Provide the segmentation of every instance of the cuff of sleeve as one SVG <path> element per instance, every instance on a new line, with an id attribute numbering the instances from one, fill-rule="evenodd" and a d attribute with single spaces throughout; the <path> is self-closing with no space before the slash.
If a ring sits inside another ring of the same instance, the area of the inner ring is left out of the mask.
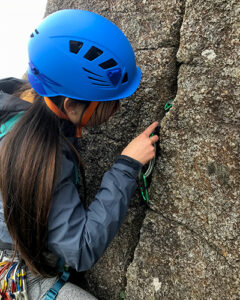
<path id="1" fill-rule="evenodd" d="M 120 157 L 119 155 L 115 161 L 115 163 L 121 163 L 127 166 L 133 168 L 136 172 L 137 170 L 137 175 L 138 173 L 142 167 L 143 165 L 138 161 L 128 156 L 124 155 L 120 155 Z"/>

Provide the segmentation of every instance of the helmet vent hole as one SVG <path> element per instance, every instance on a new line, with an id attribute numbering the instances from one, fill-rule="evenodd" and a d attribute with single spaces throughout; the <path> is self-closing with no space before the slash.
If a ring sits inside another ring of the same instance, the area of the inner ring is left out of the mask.
<path id="1" fill-rule="evenodd" d="M 101 55 L 102 55 L 103 51 L 93 46 L 89 49 L 89 51 L 85 54 L 84 58 L 85 58 L 90 61 L 91 61 L 95 59 Z"/>
<path id="2" fill-rule="evenodd" d="M 75 53 L 73 54 L 77 54 L 79 52 L 83 45 L 83 43 L 78 41 L 70 40 L 69 42 L 70 52 Z"/>
<path id="3" fill-rule="evenodd" d="M 114 59 L 110 59 L 98 65 L 100 66 L 100 67 L 104 69 L 108 69 L 113 67 L 117 65 L 116 61 Z"/>
<path id="4" fill-rule="evenodd" d="M 30 36 L 30 38 L 33 38 L 34 36 L 33 32 Z"/>
<path id="5" fill-rule="evenodd" d="M 36 29 L 35 28 L 35 33 L 38 34 L 39 34 L 39 31 Z"/>
<path id="6" fill-rule="evenodd" d="M 126 72 L 123 78 L 122 83 L 126 83 L 128 80 L 128 74 Z"/>

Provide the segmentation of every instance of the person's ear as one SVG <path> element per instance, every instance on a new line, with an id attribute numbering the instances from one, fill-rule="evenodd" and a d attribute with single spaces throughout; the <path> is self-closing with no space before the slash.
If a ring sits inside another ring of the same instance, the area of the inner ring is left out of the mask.
<path id="1" fill-rule="evenodd" d="M 84 104 L 78 103 L 77 102 L 72 100 L 68 98 L 65 98 L 64 103 L 64 109 L 66 113 L 66 114 L 71 122 L 76 125 L 77 123 L 78 125 L 81 120 L 81 119 L 85 106 Z"/>
<path id="2" fill-rule="evenodd" d="M 76 108 L 77 104 L 73 101 L 72 102 L 69 98 L 65 98 L 64 103 L 64 109 L 67 114 L 67 115 L 69 114 L 73 114 L 73 116 L 76 112 Z"/>

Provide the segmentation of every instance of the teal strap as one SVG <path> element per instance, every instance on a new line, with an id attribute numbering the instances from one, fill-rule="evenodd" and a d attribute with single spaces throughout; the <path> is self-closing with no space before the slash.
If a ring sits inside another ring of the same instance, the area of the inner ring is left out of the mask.
<path id="1" fill-rule="evenodd" d="M 58 280 L 48 291 L 46 295 L 45 300 L 55 300 L 60 290 L 63 286 L 68 280 L 70 275 L 69 268 L 65 263 L 64 259 L 60 257 L 57 264 L 59 272 L 63 273 L 62 274 L 60 278 Z"/>
<path id="2" fill-rule="evenodd" d="M 61 257 L 58 259 L 57 266 L 59 273 L 63 273 L 65 270 L 65 260 Z"/>
<path id="3" fill-rule="evenodd" d="M 69 279 L 70 273 L 68 271 L 64 271 L 60 278 L 58 280 L 53 286 L 53 287 L 49 289 L 46 295 L 45 300 L 52 300 L 56 299 L 57 296 L 60 290 L 67 281 Z"/>
<path id="4" fill-rule="evenodd" d="M 19 120 L 22 116 L 24 113 L 24 111 L 22 111 L 18 113 L 0 126 L 0 138 L 4 137 L 11 129 Z"/>

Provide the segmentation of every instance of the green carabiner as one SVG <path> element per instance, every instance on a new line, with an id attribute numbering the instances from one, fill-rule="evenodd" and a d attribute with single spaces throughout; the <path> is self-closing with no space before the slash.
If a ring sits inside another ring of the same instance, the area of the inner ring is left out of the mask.
<path id="1" fill-rule="evenodd" d="M 170 110 L 173 105 L 173 99 L 170 100 L 165 104 L 164 109 L 166 112 Z"/>

